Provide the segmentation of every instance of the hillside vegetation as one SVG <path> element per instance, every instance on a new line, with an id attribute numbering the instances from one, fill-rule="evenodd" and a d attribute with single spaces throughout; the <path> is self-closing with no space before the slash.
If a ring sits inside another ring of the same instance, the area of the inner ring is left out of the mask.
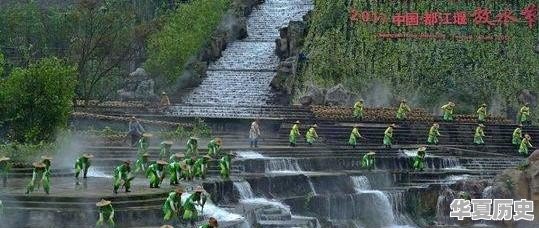
<path id="1" fill-rule="evenodd" d="M 327 87 L 340 83 L 364 97 L 378 95 L 370 92 L 373 87 L 389 88 L 394 99 L 407 98 L 417 105 L 425 107 L 436 107 L 450 99 L 456 101 L 461 111 L 470 111 L 482 103 L 496 103 L 502 107 L 519 107 L 517 96 L 524 88 L 536 93 L 539 92 L 539 55 L 534 49 L 539 39 L 539 30 L 537 24 L 530 29 L 520 14 L 522 8 L 535 1 L 525 0 L 517 0 L 508 2 L 495 0 L 462 2 L 442 1 L 388 1 L 342 0 L 315 0 L 315 9 L 310 18 L 308 34 L 305 41 L 304 52 L 309 58 L 301 73 L 302 85 L 312 84 Z M 446 12 L 465 11 L 469 13 L 468 24 L 464 26 L 450 25 L 426 26 L 396 26 L 391 23 L 391 16 L 397 13 L 415 11 L 420 14 L 431 11 Z M 465 41 L 425 39 L 381 39 L 375 36 L 378 32 L 389 33 L 440 33 L 454 35 L 505 35 L 509 37 L 508 42 Z M 475 25 L 471 15 L 477 7 L 488 8 L 492 11 L 491 19 L 494 19 L 498 12 L 504 9 L 511 9 L 519 22 L 503 26 Z M 350 17 L 350 10 L 378 12 L 387 15 L 388 23 L 376 23 L 351 22 Z"/>

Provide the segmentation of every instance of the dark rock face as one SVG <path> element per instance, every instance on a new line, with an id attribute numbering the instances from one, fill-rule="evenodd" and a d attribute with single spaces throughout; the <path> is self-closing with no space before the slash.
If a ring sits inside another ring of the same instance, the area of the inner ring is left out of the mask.
<path id="1" fill-rule="evenodd" d="M 295 57 L 291 57 L 283 61 L 279 64 L 276 76 L 273 79 L 270 84 L 272 88 L 276 90 L 281 91 L 289 95 L 292 94 L 294 86 L 296 71 L 297 60 Z"/>
<path id="2" fill-rule="evenodd" d="M 340 106 L 342 106 L 349 105 L 352 97 L 351 93 L 346 89 L 344 87 L 341 83 L 329 89 L 328 90 L 325 96 L 325 101 L 327 105 Z"/>
<path id="3" fill-rule="evenodd" d="M 303 43 L 304 38 L 307 32 L 306 27 L 306 23 L 302 21 L 291 21 L 288 27 L 282 28 L 280 30 L 280 38 L 276 39 L 276 53 L 280 59 L 286 59 L 292 56 L 298 55 L 301 47 Z"/>
<path id="4" fill-rule="evenodd" d="M 534 50 L 538 55 L 539 53 L 539 41 L 538 41 L 536 46 Z"/>
<path id="5" fill-rule="evenodd" d="M 306 94 L 300 98 L 300 103 L 305 106 L 312 105 L 323 105 L 325 102 L 325 93 L 324 89 L 318 87 L 313 85 L 311 85 L 307 87 L 307 89 Z"/>
<path id="6" fill-rule="evenodd" d="M 137 68 L 134 72 L 130 73 L 126 81 L 124 88 L 117 91 L 118 94 L 122 100 L 138 99 L 145 100 L 154 100 L 158 99 L 157 95 L 154 92 L 154 87 L 155 83 L 153 79 L 151 79 L 147 72 L 142 68 Z"/>

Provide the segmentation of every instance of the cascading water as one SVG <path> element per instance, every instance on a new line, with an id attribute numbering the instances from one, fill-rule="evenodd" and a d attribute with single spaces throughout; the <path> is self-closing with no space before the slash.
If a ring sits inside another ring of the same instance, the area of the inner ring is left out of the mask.
<path id="1" fill-rule="evenodd" d="M 302 171 L 296 159 L 286 158 L 280 158 L 278 159 L 270 159 L 265 162 L 265 171 L 269 173 L 274 172 L 292 172 L 296 173 Z"/>
<path id="2" fill-rule="evenodd" d="M 351 176 L 351 179 L 354 186 L 355 191 L 359 193 L 360 192 L 366 190 L 370 190 L 371 188 L 371 186 L 369 180 L 364 176 Z"/>
<path id="3" fill-rule="evenodd" d="M 356 192 L 358 194 L 366 198 L 361 202 L 368 202 L 368 206 L 365 206 L 359 209 L 361 221 L 355 223 L 355 227 L 361 227 L 361 224 L 370 227 L 400 227 L 396 224 L 404 225 L 405 224 L 414 224 L 409 217 L 403 215 L 405 208 L 404 192 L 401 191 L 385 193 L 378 190 L 372 190 L 369 180 L 364 176 L 351 176 L 350 178 Z"/>
<path id="4" fill-rule="evenodd" d="M 266 157 L 259 153 L 252 151 L 237 151 L 236 153 L 239 158 L 250 159 L 265 159 Z"/>
<path id="5" fill-rule="evenodd" d="M 438 224 L 443 225 L 449 225 L 454 224 L 454 218 L 450 218 L 449 216 L 450 212 L 450 205 L 452 201 L 452 200 L 456 198 L 456 193 L 452 190 L 446 187 L 438 197 L 437 202 L 436 217 Z"/>
<path id="6" fill-rule="evenodd" d="M 242 182 L 235 182 L 233 183 L 234 187 L 238 192 L 239 193 L 240 199 L 244 200 L 246 199 L 250 199 L 255 197 L 253 192 L 249 183 L 245 181 L 240 181 Z"/>
<path id="7" fill-rule="evenodd" d="M 250 227 L 245 218 L 238 214 L 232 213 L 224 209 L 217 206 L 209 199 L 205 204 L 203 209 L 199 205 L 195 205 L 196 209 L 200 212 L 202 212 L 202 215 L 206 218 L 213 217 L 217 219 L 220 223 L 233 224 L 242 228 L 248 228 Z M 184 193 L 182 196 L 182 204 L 186 202 L 184 201 L 192 194 L 188 193 Z"/>

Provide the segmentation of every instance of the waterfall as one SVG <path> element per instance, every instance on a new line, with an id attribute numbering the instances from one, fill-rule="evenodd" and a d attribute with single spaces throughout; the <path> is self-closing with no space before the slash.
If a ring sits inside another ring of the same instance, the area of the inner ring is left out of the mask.
<path id="1" fill-rule="evenodd" d="M 364 190 L 368 190 L 372 188 L 371 187 L 369 180 L 364 176 L 351 176 L 352 184 L 353 182 L 355 191 L 359 193 L 360 192 Z"/>
<path id="2" fill-rule="evenodd" d="M 254 198 L 254 194 L 252 191 L 252 189 L 249 183 L 245 181 L 240 181 L 242 182 L 234 182 L 233 185 L 235 187 L 239 194 L 241 200 L 249 199 Z"/>
<path id="3" fill-rule="evenodd" d="M 268 172 L 297 172 L 302 171 L 296 159 L 286 158 L 281 158 L 279 159 L 270 159 L 265 162 L 265 171 Z"/>
<path id="4" fill-rule="evenodd" d="M 459 159 L 454 157 L 443 157 L 442 160 L 440 167 L 442 169 L 451 169 L 460 170 L 467 169 L 461 165 Z"/>
<path id="5" fill-rule="evenodd" d="M 237 154 L 239 158 L 252 159 L 264 159 L 267 158 L 262 155 L 262 154 L 252 151 L 239 151 L 235 153 Z"/>
<path id="6" fill-rule="evenodd" d="M 255 198 L 255 196 L 253 192 L 250 184 L 246 181 L 242 181 L 238 182 L 234 182 L 233 185 L 234 187 L 237 191 L 240 197 L 240 202 L 245 204 L 258 205 L 266 205 L 275 207 L 289 212 L 290 210 L 289 206 L 285 205 L 278 201 L 264 198 Z"/>
<path id="7" fill-rule="evenodd" d="M 454 223 L 454 219 L 453 219 L 449 217 L 450 211 L 450 205 L 453 199 L 455 199 L 456 195 L 456 194 L 453 190 L 449 189 L 445 189 L 438 197 L 437 202 L 436 214 L 436 218 L 438 222 L 438 224 L 443 225 L 450 225 Z"/>
<path id="8" fill-rule="evenodd" d="M 368 180 L 365 176 L 351 176 L 351 182 L 353 183 L 356 193 L 367 196 L 367 201 L 363 202 L 370 202 L 370 204 L 366 205 L 362 208 L 360 217 L 361 217 L 363 221 L 369 221 L 365 223 L 375 222 L 377 224 L 370 224 L 376 227 L 382 227 L 392 225 L 394 221 L 394 217 L 393 213 L 392 206 L 386 194 L 380 191 L 376 190 L 371 190 L 370 182 Z M 378 218 L 374 220 L 372 218 Z"/>
<path id="9" fill-rule="evenodd" d="M 413 224 L 412 219 L 405 215 L 406 207 L 406 201 L 404 195 L 404 191 L 394 191 L 385 193 L 378 190 L 373 190 L 369 180 L 364 176 L 350 176 L 352 183 L 357 194 L 361 195 L 362 201 L 364 206 L 359 210 L 360 212 L 361 224 L 370 227 L 400 227 L 396 224 L 402 225 L 407 224 Z M 359 223 L 353 223 L 358 227 Z M 371 219 L 376 218 L 378 219 Z"/>
<path id="10" fill-rule="evenodd" d="M 217 219 L 219 221 L 227 222 L 236 223 L 242 227 L 249 227 L 244 217 L 238 214 L 232 213 L 224 209 L 219 207 L 212 202 L 209 198 L 204 207 L 202 212 L 202 208 L 198 205 L 194 205 L 198 211 L 203 213 L 204 218 L 205 217 L 213 217 Z M 184 201 L 192 194 L 190 193 L 184 193 L 181 198 L 182 200 L 182 204 L 186 202 Z"/>
<path id="11" fill-rule="evenodd" d="M 406 210 L 407 210 L 406 205 L 405 191 L 399 190 L 400 191 L 395 191 L 387 192 L 388 197 L 393 207 L 393 214 L 395 218 L 394 223 L 403 225 L 406 224 L 412 224 L 414 223 L 412 219 L 407 215 Z"/>

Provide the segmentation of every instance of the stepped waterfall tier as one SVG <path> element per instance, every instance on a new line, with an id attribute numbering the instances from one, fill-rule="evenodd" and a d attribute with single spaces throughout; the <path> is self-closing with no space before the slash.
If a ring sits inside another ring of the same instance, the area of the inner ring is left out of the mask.
<path id="1" fill-rule="evenodd" d="M 412 99 L 381 107 L 384 90 L 373 85 L 375 94 L 364 100 L 340 86 L 323 90 L 304 84 L 307 94 L 301 97 L 285 97 L 302 105 L 282 102 L 281 97 L 295 95 L 277 90 L 272 83 L 282 73 L 279 68 L 292 59 L 299 61 L 297 67 L 326 74 L 330 80 L 342 59 L 337 47 L 333 56 L 308 55 L 299 50 L 287 50 L 291 56 L 284 58 L 280 46 L 303 43 L 288 36 L 301 30 L 319 45 L 344 45 L 328 38 L 345 28 L 335 27 L 335 23 L 322 24 L 324 20 L 359 24 L 347 18 L 362 7 L 376 9 L 379 1 L 315 0 L 232 0 L 218 2 L 231 8 L 221 20 L 229 27 L 244 23 L 246 36 L 239 40 L 227 41 L 219 57 L 209 61 L 199 85 L 156 96 L 152 77 L 142 77 L 141 70 L 125 83 L 137 93 L 152 92 L 146 97 L 102 101 L 53 95 L 48 108 L 33 109 L 46 94 L 19 106 L 18 100 L 25 100 L 27 92 L 46 92 L 36 80 L 51 72 L 53 76 L 43 77 L 54 85 L 69 68 L 58 69 L 61 60 L 53 59 L 38 67 L 28 60 L 29 68 L 12 70 L 17 82 L 0 80 L 0 88 L 10 87 L 0 93 L 0 109 L 8 111 L 0 113 L 0 228 L 100 227 L 263 228 L 390 228 L 507 227 L 516 228 L 539 227 L 539 150 L 534 151 L 539 132 L 533 111 L 525 108 L 537 105 L 539 91 L 529 91 L 520 97 L 528 103 L 514 114 L 517 119 L 478 112 L 466 114 L 451 102 L 434 112 L 417 107 Z M 514 200 L 513 218 L 520 212 L 535 215 L 535 219 L 497 219 L 493 214 L 504 208 L 467 207 L 459 205 L 500 199 Z M 155 14 L 184 12 L 181 7 L 196 3 L 209 8 L 211 0 L 167 1 L 156 8 Z M 65 115 L 48 118 L 60 100 L 68 104 Z M 0 78 L 5 68 L 15 68 L 13 55 L 5 64 L 0 54 Z M 106 13 L 114 4 L 131 2 L 110 0 L 96 14 Z M 347 41 L 361 43 L 356 33 L 363 28 L 346 33 Z M 321 8 L 332 12 L 332 18 L 318 18 L 315 11 Z M 470 216 L 459 220 L 454 213 L 469 208 Z M 54 137 L 37 138 L 44 127 L 53 132 Z M 24 115 L 17 111 L 20 107 L 32 107 L 32 113 Z M 322 60 L 334 64 L 328 67 L 309 65 Z M 47 123 L 64 119 L 65 127 L 55 127 Z M 373 65 L 373 71 L 387 72 L 393 69 Z M 481 213 L 491 215 L 490 219 L 471 219 Z M 361 50 L 353 49 L 345 55 L 352 59 Z M 364 20 L 372 22 L 373 11 L 363 14 Z M 305 83 L 301 77 L 283 80 Z M 17 90 L 15 82 L 25 84 L 24 90 Z M 28 54 L 33 50 L 31 45 L 26 55 L 43 55 L 47 52 Z M 363 48 L 386 50 L 384 45 Z M 320 35 L 313 34 L 313 29 L 328 32 Z M 398 57 L 399 64 L 406 62 L 406 56 Z M 18 105 L 4 106 L 5 99 Z M 29 128 L 21 136 L 18 129 Z M 228 24 L 232 17 L 240 22 Z M 95 59 L 91 67 L 102 63 Z M 313 11 L 317 24 L 312 25 Z M 47 116 L 44 121 L 36 121 L 42 116 Z M 81 1 L 86 4 L 101 2 Z"/>

